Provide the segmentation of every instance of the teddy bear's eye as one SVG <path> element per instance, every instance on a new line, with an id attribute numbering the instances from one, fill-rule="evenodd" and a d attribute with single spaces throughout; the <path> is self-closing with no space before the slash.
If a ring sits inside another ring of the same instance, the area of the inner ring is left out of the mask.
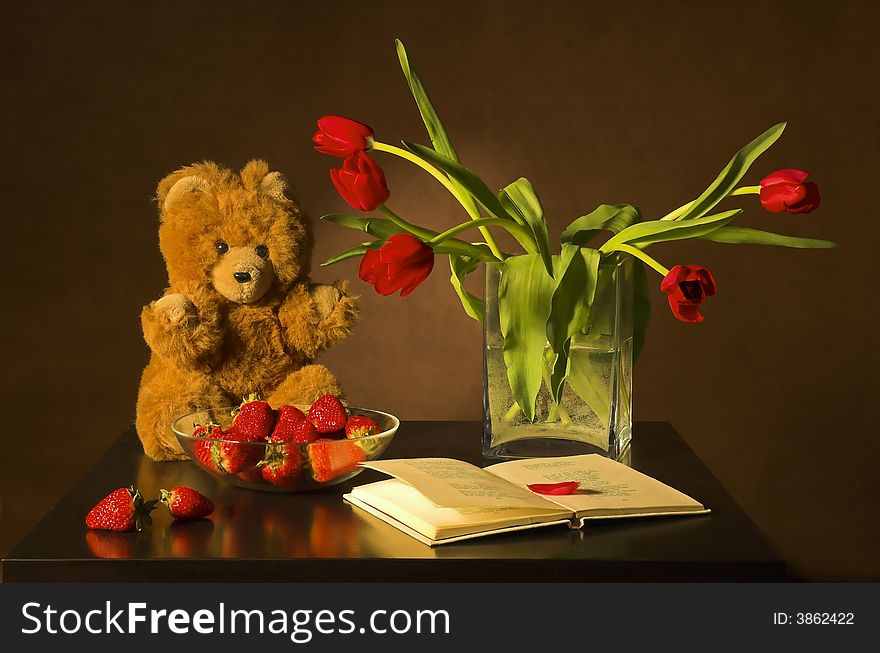
<path id="1" fill-rule="evenodd" d="M 267 246 L 262 244 L 255 247 L 255 253 L 260 257 L 265 259 L 268 256 L 269 250 Z"/>
<path id="2" fill-rule="evenodd" d="M 228 252 L 229 248 L 228 244 L 222 240 L 216 241 L 215 247 L 216 251 L 221 255 L 222 255 Z"/>

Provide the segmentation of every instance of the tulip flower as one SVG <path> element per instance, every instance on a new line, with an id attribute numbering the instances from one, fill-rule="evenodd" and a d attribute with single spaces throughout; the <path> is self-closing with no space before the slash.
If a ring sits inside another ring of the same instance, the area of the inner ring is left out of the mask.
<path id="1" fill-rule="evenodd" d="M 675 317 L 682 321 L 690 323 L 699 323 L 704 319 L 698 307 L 705 302 L 708 297 L 716 294 L 716 284 L 711 271 L 704 267 L 691 265 L 675 265 L 666 275 L 661 283 L 661 291 L 667 295 L 670 307 Z"/>
<path id="2" fill-rule="evenodd" d="M 334 168 L 330 170 L 330 177 L 340 195 L 352 206 L 361 211 L 368 212 L 374 210 L 385 202 L 390 195 L 382 169 L 363 151 L 359 150 L 345 160 L 341 168 Z"/>
<path id="3" fill-rule="evenodd" d="M 369 126 L 350 119 L 338 116 L 324 116 L 317 121 L 318 129 L 312 137 L 316 151 L 346 159 L 359 151 L 370 149 L 373 143 L 373 131 Z"/>
<path id="4" fill-rule="evenodd" d="M 431 248 L 408 233 L 400 233 L 390 237 L 380 249 L 366 251 L 359 268 L 359 277 L 364 281 L 374 286 L 377 293 L 388 296 L 399 290 L 401 298 L 408 295 L 430 275 L 434 264 L 434 253 Z"/>
<path id="5" fill-rule="evenodd" d="M 783 212 L 790 214 L 809 213 L 819 206 L 821 200 L 818 187 L 815 183 L 805 181 L 810 176 L 810 172 L 792 169 L 783 169 L 774 172 L 763 179 L 759 184 L 760 190 L 759 196 L 762 206 L 767 210 L 774 213 Z"/>

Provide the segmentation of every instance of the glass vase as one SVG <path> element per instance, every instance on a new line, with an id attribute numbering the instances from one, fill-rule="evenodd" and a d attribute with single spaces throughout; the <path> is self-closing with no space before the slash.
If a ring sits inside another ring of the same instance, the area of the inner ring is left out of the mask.
<path id="1" fill-rule="evenodd" d="M 508 380 L 503 354 L 504 339 L 500 327 L 497 293 L 502 272 L 497 264 L 485 264 L 485 277 L 483 447 L 483 457 L 495 459 L 556 456 L 595 453 L 628 463 L 632 430 L 632 387 L 634 264 L 630 256 L 600 265 L 596 294 L 587 326 L 571 340 L 570 369 L 558 406 L 547 386 L 547 374 L 537 396 L 534 421 L 530 422 L 514 401 Z M 548 345 L 545 350 L 545 362 L 548 366 L 553 358 Z"/>

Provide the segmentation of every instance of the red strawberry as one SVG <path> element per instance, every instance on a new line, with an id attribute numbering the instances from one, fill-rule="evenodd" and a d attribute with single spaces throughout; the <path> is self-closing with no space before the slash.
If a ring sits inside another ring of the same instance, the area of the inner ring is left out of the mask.
<path id="1" fill-rule="evenodd" d="M 214 463 L 212 455 L 212 448 L 214 444 L 211 440 L 204 439 L 196 441 L 194 446 L 195 456 L 199 463 L 208 469 L 215 471 L 219 471 Z M 197 425 L 192 434 L 193 437 L 215 439 L 223 437 L 223 432 L 220 426 L 215 424 L 210 423 L 206 425 Z"/>
<path id="2" fill-rule="evenodd" d="M 320 436 L 314 426 L 305 416 L 302 412 L 294 408 L 301 415 L 297 420 L 294 415 L 290 413 L 290 417 L 279 418 L 274 430 L 267 440 L 270 442 L 310 442 L 315 440 Z"/>
<path id="3" fill-rule="evenodd" d="M 90 510 L 86 517 L 86 525 L 91 529 L 99 530 L 122 531 L 141 530 L 142 526 L 152 524 L 150 513 L 155 507 L 157 500 L 144 501 L 140 492 L 133 487 L 114 490 Z"/>
<path id="4" fill-rule="evenodd" d="M 170 490 L 160 489 L 160 501 L 167 506 L 172 516 L 176 519 L 197 519 L 206 517 L 214 511 L 214 505 L 208 498 L 191 488 L 184 486 L 178 486 Z"/>
<path id="5" fill-rule="evenodd" d="M 322 438 L 308 445 L 309 461 L 312 474 L 315 481 L 322 483 L 346 474 L 356 469 L 359 463 L 365 461 L 365 451 L 354 442 L 345 440 L 340 441 L 327 438 Z"/>
<path id="6" fill-rule="evenodd" d="M 276 417 L 275 412 L 268 403 L 260 399 L 257 394 L 251 393 L 234 412 L 231 430 L 239 440 L 248 441 L 257 441 L 266 439 L 272 431 Z"/>
<path id="7" fill-rule="evenodd" d="M 339 399 L 332 395 L 327 394 L 320 397 L 313 403 L 308 412 L 308 418 L 316 428 L 319 433 L 323 434 L 330 433 L 344 429 L 347 419 L 347 414 L 345 409 Z"/>
<path id="8" fill-rule="evenodd" d="M 262 446 L 255 443 L 242 443 L 224 439 L 233 436 L 228 432 L 219 431 L 219 428 L 203 437 L 208 439 L 198 441 L 196 445 L 196 459 L 208 470 L 224 474 L 237 474 L 250 464 L 260 459 L 263 453 Z"/>
<path id="9" fill-rule="evenodd" d="M 379 430 L 378 424 L 370 418 L 362 415 L 352 415 L 346 423 L 345 432 L 346 437 L 351 438 L 362 437 L 377 434 Z"/>
<path id="10" fill-rule="evenodd" d="M 266 457 L 260 462 L 262 478 L 266 481 L 277 486 L 288 486 L 294 484 L 300 477 L 303 470 L 303 463 L 298 444 L 269 444 L 267 448 Z"/>
<path id="11" fill-rule="evenodd" d="M 305 419 L 306 415 L 299 409 L 294 406 L 288 405 L 282 405 L 277 410 L 277 419 L 276 426 L 283 421 L 299 422 L 300 420 Z"/>

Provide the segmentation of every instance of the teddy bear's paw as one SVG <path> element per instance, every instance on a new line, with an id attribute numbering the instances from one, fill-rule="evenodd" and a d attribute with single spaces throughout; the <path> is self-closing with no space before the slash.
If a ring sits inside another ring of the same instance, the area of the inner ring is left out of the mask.
<path id="1" fill-rule="evenodd" d="M 172 293 L 165 296 L 155 302 L 154 311 L 159 315 L 165 318 L 169 323 L 176 324 L 191 316 L 195 316 L 197 313 L 195 306 L 191 300 L 184 295 L 179 293 Z"/>

